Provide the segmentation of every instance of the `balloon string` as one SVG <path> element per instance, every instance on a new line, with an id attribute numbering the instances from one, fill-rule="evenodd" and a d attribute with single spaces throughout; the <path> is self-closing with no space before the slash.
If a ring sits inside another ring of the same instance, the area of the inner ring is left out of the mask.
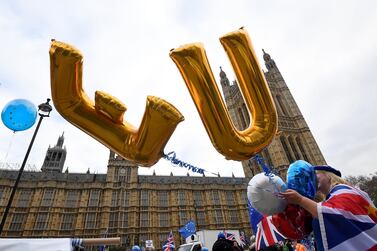
<path id="1" fill-rule="evenodd" d="M 276 193 L 280 193 L 281 191 L 285 191 L 287 188 L 284 182 L 280 189 L 272 178 L 273 176 L 273 174 L 271 170 L 267 164 L 265 163 L 264 158 L 259 154 L 257 154 L 253 157 L 262 168 L 265 174 L 269 179 L 269 182 L 274 185 L 274 189 Z"/>
<path id="2" fill-rule="evenodd" d="M 271 173 L 271 171 L 269 167 L 267 166 L 269 165 L 266 165 L 263 158 L 260 154 L 256 154 L 254 157 L 254 158 L 257 162 L 262 168 L 266 175 L 270 175 Z"/>
<path id="3" fill-rule="evenodd" d="M 14 131 L 11 138 L 9 143 L 8 144 L 8 145 L 5 156 L 2 162 L 5 164 L 6 161 L 10 150 L 14 140 L 15 131 Z"/>

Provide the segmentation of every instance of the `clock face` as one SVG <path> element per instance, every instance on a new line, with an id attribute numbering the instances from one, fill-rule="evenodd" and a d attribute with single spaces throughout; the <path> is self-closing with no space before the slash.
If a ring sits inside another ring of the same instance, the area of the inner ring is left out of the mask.
<path id="1" fill-rule="evenodd" d="M 120 173 L 123 174 L 125 174 L 126 171 L 123 167 L 121 170 L 120 168 Z"/>

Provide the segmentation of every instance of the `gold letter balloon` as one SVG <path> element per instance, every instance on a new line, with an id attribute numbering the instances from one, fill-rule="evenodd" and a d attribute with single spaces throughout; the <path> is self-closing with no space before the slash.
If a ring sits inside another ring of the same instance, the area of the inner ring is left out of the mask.
<path id="1" fill-rule="evenodd" d="M 204 49 L 202 44 L 198 43 L 185 45 L 171 51 L 170 56 L 177 66 L 185 82 L 200 115 L 202 121 L 215 148 L 228 159 L 237 160 L 247 160 L 267 146 L 271 142 L 277 131 L 277 115 L 275 106 L 268 86 L 263 73 L 259 65 L 249 37 L 245 30 L 242 28 L 237 31 L 229 33 L 219 39 L 225 49 L 236 74 L 245 102 L 252 116 L 252 122 L 247 129 L 240 131 L 235 128 L 227 111 L 219 90 L 217 86 Z"/>
<path id="2" fill-rule="evenodd" d="M 175 129 L 178 123 L 184 120 L 180 112 L 171 104 L 157 97 L 151 96 L 147 97 L 146 109 L 141 123 L 138 129 L 123 120 L 123 115 L 126 110 L 125 105 L 121 103 L 118 99 L 110 95 L 100 91 L 95 92 L 95 102 L 91 101 L 84 91 L 82 85 L 82 73 L 83 57 L 79 50 L 67 44 L 53 40 L 51 45 L 50 52 L 51 87 L 52 97 L 56 109 L 65 119 L 91 136 L 121 156 L 139 165 L 148 167 L 154 165 L 162 156 L 164 148 Z"/>

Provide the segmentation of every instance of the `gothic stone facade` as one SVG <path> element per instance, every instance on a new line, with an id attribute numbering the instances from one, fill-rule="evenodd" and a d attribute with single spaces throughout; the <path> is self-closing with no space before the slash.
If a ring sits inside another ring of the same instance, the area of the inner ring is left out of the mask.
<path id="1" fill-rule="evenodd" d="M 130 246 L 143 243 L 147 240 L 152 240 L 156 248 L 161 248 L 161 243 L 165 241 L 170 231 L 174 233 L 177 244 L 185 242 L 178 234 L 178 229 L 191 219 L 196 220 L 198 229 L 237 229 L 244 230 L 250 235 L 250 227 L 246 204 L 246 188 L 248 180 L 244 178 L 226 177 L 160 176 L 153 176 L 138 175 L 138 168 L 118 156 L 110 154 L 107 174 L 36 172 L 24 172 L 11 209 L 7 219 L 2 237 L 70 237 L 83 238 L 100 237 L 107 231 L 109 237 L 121 237 L 123 246 Z M 0 215 L 3 211 L 12 186 L 17 176 L 17 171 L 0 170 L 0 204 L 1 208 Z"/>

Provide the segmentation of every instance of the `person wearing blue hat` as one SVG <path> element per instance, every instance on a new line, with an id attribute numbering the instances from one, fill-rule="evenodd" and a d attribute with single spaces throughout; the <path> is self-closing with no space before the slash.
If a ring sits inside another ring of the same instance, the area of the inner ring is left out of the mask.
<path id="1" fill-rule="evenodd" d="M 138 246 L 136 245 L 132 247 L 131 251 L 141 251 L 141 248 Z"/>
<path id="2" fill-rule="evenodd" d="M 243 250 L 238 244 L 233 234 L 227 233 L 224 231 L 221 232 L 220 231 L 217 237 L 218 238 L 216 242 L 214 243 L 212 247 L 212 251 L 239 251 Z"/>
<path id="3" fill-rule="evenodd" d="M 216 242 L 214 243 L 212 247 L 212 251 L 238 251 L 242 250 L 237 246 L 239 245 L 235 245 L 233 241 L 223 238 L 218 238 Z"/>
<path id="4" fill-rule="evenodd" d="M 317 191 L 327 197 L 324 201 L 318 203 L 300 194 L 296 190 L 289 189 L 281 193 L 281 196 L 286 199 L 288 203 L 299 205 L 308 211 L 313 216 L 313 229 L 317 246 L 317 250 L 354 250 L 356 251 L 377 249 L 377 210 L 367 193 L 351 186 L 348 182 L 341 178 L 341 172 L 333 167 L 325 165 L 314 166 L 317 182 Z"/>
<path id="5" fill-rule="evenodd" d="M 217 238 L 220 239 L 226 239 L 224 232 L 219 232 Z"/>

